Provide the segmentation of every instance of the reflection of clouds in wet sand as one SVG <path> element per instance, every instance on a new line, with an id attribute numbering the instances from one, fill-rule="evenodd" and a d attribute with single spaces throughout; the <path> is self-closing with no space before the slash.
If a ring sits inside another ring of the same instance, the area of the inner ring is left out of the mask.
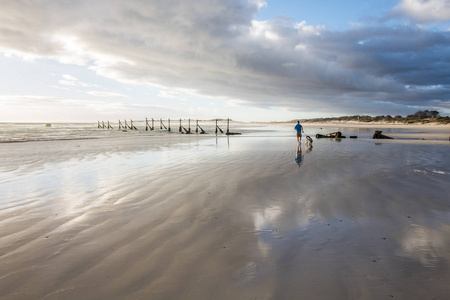
<path id="1" fill-rule="evenodd" d="M 450 175 L 446 160 L 448 148 L 413 148 L 401 145 L 374 146 L 371 142 L 317 140 L 300 169 L 292 164 L 294 146 L 292 138 L 255 138 L 224 139 L 208 139 L 177 145 L 177 137 L 165 140 L 151 139 L 84 141 L 58 143 L 52 151 L 62 154 L 59 159 L 46 158 L 49 147 L 32 156 L 34 145 L 3 146 L 4 161 L 0 181 L 3 199 L 0 203 L 0 255 L 0 298 L 22 290 L 31 298 L 41 299 L 56 291 L 59 298 L 146 299 L 381 299 L 394 295 L 396 299 L 446 298 L 450 291 L 444 284 L 450 281 L 449 262 L 450 229 L 448 218 L 449 208 L 445 189 Z M 22 156 L 36 164 L 21 167 Z M 73 290 L 61 290 L 66 287 L 78 287 Z"/>
<path id="2" fill-rule="evenodd" d="M 445 249 L 446 242 L 443 238 L 443 234 L 437 229 L 428 228 L 416 225 L 402 238 L 401 243 L 403 247 L 401 255 L 406 256 L 419 262 L 426 267 L 430 267 L 432 268 L 437 267 L 440 262 L 441 264 L 443 259 L 447 260 L 445 255 L 448 250 L 442 251 Z M 450 227 L 447 225 L 447 232 Z"/>
<path id="3" fill-rule="evenodd" d="M 281 207 L 276 205 L 274 206 L 270 206 L 256 211 L 252 213 L 255 231 L 258 235 L 258 248 L 262 257 L 268 257 L 272 246 L 272 238 L 270 235 L 279 232 L 275 223 L 281 214 Z"/>

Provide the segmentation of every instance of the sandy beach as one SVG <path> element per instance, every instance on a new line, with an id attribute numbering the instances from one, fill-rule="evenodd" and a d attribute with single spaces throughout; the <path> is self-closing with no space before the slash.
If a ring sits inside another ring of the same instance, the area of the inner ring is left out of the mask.
<path id="1" fill-rule="evenodd" d="M 449 197 L 450 165 L 449 127 L 430 126 L 384 129 L 385 134 L 395 136 L 395 140 L 370 140 L 374 129 L 339 125 L 304 125 L 308 135 L 340 129 L 346 134 L 358 133 L 358 139 L 314 139 L 312 150 L 308 151 L 303 143 L 298 165 L 295 136 L 292 127 L 280 125 L 258 133 L 232 137 L 209 135 L 138 136 L 84 140 L 34 142 L 0 144 L 0 225 L 0 299 L 393 299 L 448 299 L 450 295 L 450 205 Z"/>

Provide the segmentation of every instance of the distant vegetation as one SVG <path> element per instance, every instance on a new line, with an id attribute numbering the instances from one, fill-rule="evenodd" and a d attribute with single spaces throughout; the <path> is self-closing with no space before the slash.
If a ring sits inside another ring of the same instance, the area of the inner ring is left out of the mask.
<path id="1" fill-rule="evenodd" d="M 442 117 L 438 111 L 431 111 L 427 110 L 423 111 L 419 110 L 415 114 L 409 115 L 405 117 L 398 115 L 393 117 L 390 115 L 384 115 L 372 117 L 373 116 L 361 115 L 347 116 L 327 118 L 303 119 L 302 122 L 330 122 L 337 121 L 342 122 L 346 121 L 367 122 L 365 123 L 376 122 L 394 123 L 405 124 L 425 124 L 429 123 L 444 124 L 450 124 L 450 116 Z"/>

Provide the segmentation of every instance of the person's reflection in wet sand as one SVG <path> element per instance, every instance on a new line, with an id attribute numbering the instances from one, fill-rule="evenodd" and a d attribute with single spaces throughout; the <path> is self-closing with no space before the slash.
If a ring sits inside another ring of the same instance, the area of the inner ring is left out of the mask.
<path id="1" fill-rule="evenodd" d="M 297 147 L 295 161 L 297 163 L 298 167 L 300 167 L 303 159 L 302 149 L 301 148 L 301 144 L 299 143 L 298 142 Z"/>

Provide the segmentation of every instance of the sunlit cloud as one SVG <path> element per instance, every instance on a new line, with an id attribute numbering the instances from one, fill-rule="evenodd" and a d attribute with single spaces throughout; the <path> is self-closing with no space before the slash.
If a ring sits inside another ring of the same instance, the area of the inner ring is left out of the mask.
<path id="1" fill-rule="evenodd" d="M 173 99 L 179 100 L 182 101 L 187 101 L 187 99 L 185 95 L 179 92 L 175 91 L 161 90 L 158 96 L 162 98 Z"/>
<path id="2" fill-rule="evenodd" d="M 0 12 L 0 52 L 5 56 L 21 58 L 28 61 L 49 60 L 64 65 L 73 65 L 94 75 L 127 85 L 160 89 L 155 95 L 160 102 L 169 99 L 185 101 L 193 95 L 227 102 L 229 108 L 286 109 L 309 112 L 341 114 L 351 112 L 379 111 L 376 103 L 386 103 L 385 110 L 394 113 L 415 106 L 426 107 L 430 105 L 443 109 L 450 105 L 450 41 L 448 31 L 431 30 L 416 25 L 359 24 L 339 33 L 321 25 L 308 24 L 307 20 L 298 22 L 281 16 L 270 20 L 255 20 L 255 14 L 268 4 L 261 0 L 240 0 L 220 1 L 192 0 L 187 6 L 182 2 L 172 3 L 161 1 L 128 1 L 64 2 L 52 0 L 41 3 L 18 0 L 4 3 Z M 390 12 L 389 21 L 405 17 L 420 21 L 444 21 L 449 19 L 449 1 L 403 0 Z M 134 99 L 128 95 L 114 92 L 113 86 L 102 88 L 80 77 L 64 72 L 56 83 L 62 88 L 77 88 L 92 97 Z"/>
<path id="3" fill-rule="evenodd" d="M 93 84 L 86 83 L 79 80 L 75 77 L 68 74 L 64 74 L 62 75 L 63 79 L 58 81 L 59 84 L 61 85 L 72 86 L 77 87 L 75 86 L 82 87 L 98 87 L 97 85 Z"/>
<path id="4" fill-rule="evenodd" d="M 439 21 L 450 22 L 450 0 L 403 0 L 393 9 L 393 13 L 396 14 L 405 16 L 420 22 Z"/>
<path id="5" fill-rule="evenodd" d="M 87 94 L 98 97 L 116 98 L 129 98 L 127 95 L 116 93 L 111 92 L 97 91 L 88 91 Z"/>
<path id="6" fill-rule="evenodd" d="M 143 118 L 147 117 L 146 112 L 151 111 L 155 113 L 164 115 L 176 111 L 171 107 L 162 105 L 158 105 L 130 103 L 109 100 L 105 101 L 99 101 L 79 99 L 74 99 L 58 97 L 47 97 L 32 95 L 2 95 L 0 98 L 0 119 L 5 120 L 12 117 L 17 121 L 30 121 L 25 117 L 31 113 L 35 116 L 35 120 L 44 121 L 67 121 L 72 114 L 78 114 L 81 116 L 77 121 L 89 121 L 101 119 L 108 119 L 112 120 L 121 119 L 129 117 L 138 117 Z"/>

